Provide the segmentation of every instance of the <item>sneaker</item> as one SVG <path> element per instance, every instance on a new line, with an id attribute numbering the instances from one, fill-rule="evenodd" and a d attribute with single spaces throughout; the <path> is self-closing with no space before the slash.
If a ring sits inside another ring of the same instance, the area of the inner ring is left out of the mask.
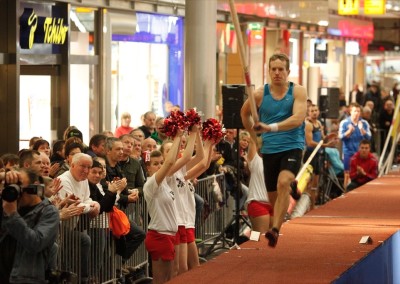
<path id="1" fill-rule="evenodd" d="M 274 248 L 277 244 L 278 239 L 279 235 L 279 231 L 275 228 L 272 228 L 272 229 L 266 232 L 265 234 L 265 238 L 268 239 L 268 244 L 269 246 Z"/>

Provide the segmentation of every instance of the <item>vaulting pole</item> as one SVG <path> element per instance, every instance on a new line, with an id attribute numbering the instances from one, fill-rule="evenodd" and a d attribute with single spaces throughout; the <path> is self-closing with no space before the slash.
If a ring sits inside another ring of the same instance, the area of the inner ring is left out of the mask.
<path id="1" fill-rule="evenodd" d="M 246 83 L 248 93 L 248 97 L 250 105 L 251 114 L 254 122 L 255 123 L 259 121 L 256 104 L 253 92 L 250 75 L 249 68 L 245 51 L 245 47 L 243 39 L 239 21 L 236 9 L 234 4 L 234 0 L 229 0 L 230 10 L 233 24 L 235 29 L 241 61 Z"/>

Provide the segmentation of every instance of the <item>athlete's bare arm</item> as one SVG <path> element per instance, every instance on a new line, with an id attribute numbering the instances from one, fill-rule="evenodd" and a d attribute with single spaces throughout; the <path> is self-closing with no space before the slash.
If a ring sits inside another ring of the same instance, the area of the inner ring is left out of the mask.
<path id="1" fill-rule="evenodd" d="M 252 119 L 249 99 L 247 99 L 244 103 L 241 109 L 241 116 L 243 125 L 247 131 L 251 131 L 253 128 L 254 124 L 254 120 Z M 253 92 L 257 108 L 261 105 L 262 100 L 263 96 L 264 88 L 263 86 Z"/>

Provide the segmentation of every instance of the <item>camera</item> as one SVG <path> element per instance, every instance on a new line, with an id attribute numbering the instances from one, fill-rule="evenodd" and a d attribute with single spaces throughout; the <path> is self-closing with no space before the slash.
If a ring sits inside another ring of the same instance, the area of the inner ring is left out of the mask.
<path id="1" fill-rule="evenodd" d="M 34 194 L 39 196 L 42 197 L 44 196 L 44 185 L 42 184 L 31 184 L 26 187 L 21 187 L 21 184 L 17 183 L 18 184 L 5 184 L 3 189 L 1 193 L 1 199 L 10 202 L 16 201 L 20 196 L 22 192 L 25 192 L 29 194 Z"/>

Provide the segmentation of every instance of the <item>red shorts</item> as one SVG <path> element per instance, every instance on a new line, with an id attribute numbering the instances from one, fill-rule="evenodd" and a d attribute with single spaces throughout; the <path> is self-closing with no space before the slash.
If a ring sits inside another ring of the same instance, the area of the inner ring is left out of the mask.
<path id="1" fill-rule="evenodd" d="M 195 241 L 195 229 L 193 228 L 186 228 L 187 243 L 191 243 Z"/>
<path id="2" fill-rule="evenodd" d="M 178 226 L 178 231 L 176 235 L 176 238 L 175 245 L 178 245 L 182 243 L 187 243 L 187 238 L 185 226 Z"/>
<path id="3" fill-rule="evenodd" d="M 145 246 L 150 255 L 152 260 L 156 261 L 160 259 L 160 258 L 165 261 L 173 261 L 175 257 L 175 247 L 174 249 L 175 236 L 164 234 L 159 233 L 153 230 L 148 230 L 145 240 Z"/>
<path id="4" fill-rule="evenodd" d="M 253 200 L 249 203 L 247 208 L 248 216 L 251 217 L 257 217 L 267 215 L 273 216 L 273 211 L 272 207 L 270 203 L 266 203 Z"/>

